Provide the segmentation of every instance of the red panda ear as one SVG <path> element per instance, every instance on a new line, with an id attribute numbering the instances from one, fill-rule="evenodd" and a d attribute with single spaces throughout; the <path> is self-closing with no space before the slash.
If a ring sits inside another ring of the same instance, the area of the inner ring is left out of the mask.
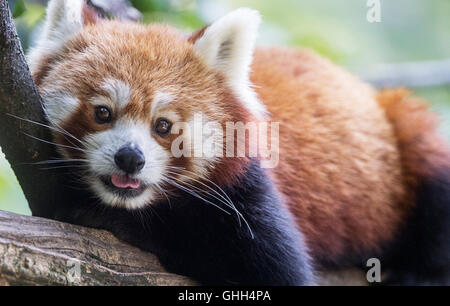
<path id="1" fill-rule="evenodd" d="M 95 23 L 98 18 L 94 10 L 88 6 L 84 0 L 50 0 L 47 5 L 46 16 L 41 34 L 34 48 L 32 48 L 28 56 L 31 71 L 34 72 L 35 67 L 39 62 L 39 60 L 56 52 L 63 46 L 65 42 L 82 29 L 85 25 Z"/>
<path id="2" fill-rule="evenodd" d="M 198 39 L 202 37 L 209 26 L 205 26 L 199 30 L 196 31 L 191 34 L 188 38 L 188 42 L 195 44 Z"/>
<path id="3" fill-rule="evenodd" d="M 252 89 L 249 79 L 250 68 L 253 58 L 254 49 L 258 30 L 261 19 L 260 15 L 257 11 L 246 8 L 240 8 L 226 15 L 210 25 L 192 34 L 188 39 L 194 46 L 198 54 L 206 64 L 222 73 L 227 79 L 230 86 L 241 99 L 247 108 L 255 115 L 260 118 L 264 116 L 265 112 L 265 108 L 261 102 L 257 99 L 256 95 Z"/>
<path id="4" fill-rule="evenodd" d="M 98 22 L 101 18 L 101 17 L 96 11 L 93 7 L 90 6 L 86 3 L 84 3 L 83 5 L 82 16 L 83 26 L 94 24 Z"/>

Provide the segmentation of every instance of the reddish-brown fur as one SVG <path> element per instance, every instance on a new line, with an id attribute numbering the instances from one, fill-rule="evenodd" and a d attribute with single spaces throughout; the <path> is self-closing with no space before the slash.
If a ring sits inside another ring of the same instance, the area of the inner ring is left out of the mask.
<path id="1" fill-rule="evenodd" d="M 414 186 L 419 177 L 433 175 L 433 168 L 448 164 L 448 155 L 441 140 L 436 135 L 432 118 L 421 104 L 408 96 L 405 91 L 390 91 L 377 94 L 374 89 L 322 58 L 309 51 L 297 51 L 280 48 L 256 50 L 252 70 L 251 79 L 260 98 L 267 106 L 272 121 L 280 122 L 280 162 L 277 168 L 269 171 L 298 222 L 315 257 L 320 258 L 337 258 L 353 252 L 358 253 L 377 249 L 384 243 L 393 239 L 413 204 Z M 88 25 L 57 54 L 44 60 L 35 76 L 40 88 L 60 84 L 75 91 L 82 104 L 78 112 L 63 126 L 78 138 L 109 127 L 97 124 L 92 118 L 92 107 L 88 102 L 89 98 L 102 93 L 98 88 L 105 78 L 111 77 L 125 81 L 135 87 L 130 103 L 121 115 L 146 121 L 150 130 L 153 124 L 148 117 L 151 102 L 157 89 L 174 88 L 178 95 L 172 107 L 185 121 L 198 110 L 223 124 L 228 121 L 246 121 L 255 120 L 231 92 L 221 74 L 206 66 L 195 52 L 192 43 L 203 34 L 204 28 L 189 39 L 167 26 L 153 25 L 148 27 L 114 21 L 104 21 L 94 24 L 90 18 Z M 210 177 L 223 186 L 235 182 L 244 168 L 246 158 L 222 159 Z M 159 139 L 161 146 L 170 147 L 170 139 Z M 189 159 L 180 163 L 189 168 Z"/>
<path id="2" fill-rule="evenodd" d="M 443 140 L 439 138 L 434 125 L 435 119 L 419 101 L 410 98 L 406 91 L 386 91 L 379 94 L 349 74 L 309 51 L 297 51 L 279 48 L 257 50 L 255 55 L 252 78 L 258 93 L 267 106 L 274 120 L 280 122 L 280 166 L 274 170 L 274 176 L 291 209 L 296 216 L 314 255 L 323 258 L 337 258 L 353 252 L 364 252 L 376 250 L 394 237 L 414 202 L 413 196 L 415 184 L 410 183 L 424 176 L 433 176 L 432 169 L 449 163 L 449 155 Z"/>
<path id="3" fill-rule="evenodd" d="M 439 117 L 435 114 L 429 111 L 429 105 L 425 102 L 417 98 L 411 96 L 411 92 L 405 89 L 397 89 L 393 90 L 385 90 L 379 93 L 377 98 L 381 106 L 386 110 L 386 114 L 388 118 L 393 124 L 402 158 L 402 163 L 409 182 L 415 185 L 418 178 L 433 178 L 439 169 L 450 168 L 449 149 L 448 143 L 441 134 L 437 132 L 437 128 L 439 121 Z"/>

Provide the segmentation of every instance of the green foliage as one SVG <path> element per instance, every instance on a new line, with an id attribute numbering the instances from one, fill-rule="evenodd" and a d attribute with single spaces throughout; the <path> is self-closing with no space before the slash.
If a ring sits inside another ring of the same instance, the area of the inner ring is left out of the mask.
<path id="1" fill-rule="evenodd" d="M 41 22 L 45 15 L 45 7 L 39 4 L 31 3 L 25 0 L 19 0 L 21 1 L 16 1 L 13 10 L 13 14 L 16 28 L 22 43 L 24 50 L 27 50 L 30 44 L 30 42 L 34 33 L 33 31 L 40 22 Z"/>
<path id="2" fill-rule="evenodd" d="M 24 1 L 23 0 L 19 0 L 21 1 L 16 2 L 13 12 L 13 18 L 17 18 L 21 16 L 25 11 L 26 10 Z"/>
<path id="3" fill-rule="evenodd" d="M 7 162 L 4 157 L 0 150 L 0 210 L 5 210 L 14 212 L 22 214 L 30 215 L 31 213 L 26 200 L 16 179 L 12 170 Z"/>
<path id="4" fill-rule="evenodd" d="M 132 4 L 143 14 L 143 22 L 148 23 L 153 23 L 157 22 L 162 23 L 167 23 L 186 30 L 193 30 L 202 27 L 205 23 L 199 15 L 198 11 L 194 9 L 198 7 L 196 1 L 191 0 L 183 1 L 150 0 L 131 0 Z"/>
<path id="5" fill-rule="evenodd" d="M 169 2 L 171 1 L 159 0 L 131 0 L 131 2 L 135 8 L 144 13 L 148 12 L 163 11 L 169 11 L 171 8 Z"/>

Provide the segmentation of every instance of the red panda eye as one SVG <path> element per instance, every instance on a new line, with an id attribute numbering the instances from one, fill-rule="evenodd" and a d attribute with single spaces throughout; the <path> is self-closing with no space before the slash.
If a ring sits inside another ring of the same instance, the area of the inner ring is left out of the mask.
<path id="1" fill-rule="evenodd" d="M 172 125 L 168 120 L 163 118 L 160 118 L 156 121 L 155 126 L 155 130 L 157 133 L 159 135 L 163 137 L 168 135 L 170 132 Z"/>
<path id="2" fill-rule="evenodd" d="M 95 108 L 95 119 L 97 123 L 102 124 L 111 122 L 111 112 L 107 107 L 103 106 L 99 106 Z"/>

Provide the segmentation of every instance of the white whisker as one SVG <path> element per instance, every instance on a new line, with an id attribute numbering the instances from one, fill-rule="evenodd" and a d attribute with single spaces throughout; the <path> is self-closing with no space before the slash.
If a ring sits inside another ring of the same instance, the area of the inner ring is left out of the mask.
<path id="1" fill-rule="evenodd" d="M 58 166 L 52 167 L 40 168 L 40 170 L 50 170 L 66 168 L 85 168 L 85 170 L 87 166 L 85 165 L 71 165 L 69 166 Z"/>
<path id="2" fill-rule="evenodd" d="M 81 148 L 64 145 L 42 139 L 26 133 L 25 132 L 21 132 L 25 135 L 31 138 L 41 142 L 57 146 L 59 147 L 72 149 L 77 150 L 83 152 L 87 152 L 87 150 L 81 149 Z"/>
<path id="3" fill-rule="evenodd" d="M 19 120 L 20 120 L 33 124 L 48 128 L 52 130 L 68 136 L 78 141 L 82 144 L 84 144 L 83 142 L 74 136 L 72 134 L 61 128 L 64 131 L 62 131 L 55 127 L 39 122 L 24 118 L 19 117 L 15 115 L 8 113 L 6 115 L 10 116 Z"/>
<path id="4" fill-rule="evenodd" d="M 205 202 L 210 204 L 227 214 L 230 215 L 230 213 L 221 207 L 197 194 L 197 193 L 188 188 L 177 183 L 170 179 L 165 179 L 163 180 L 170 184 L 202 200 Z"/>
<path id="5" fill-rule="evenodd" d="M 64 160 L 66 159 L 63 159 L 59 160 L 52 160 L 42 161 L 34 163 L 30 163 L 36 165 L 54 164 L 62 163 L 77 162 L 88 162 L 88 160 L 84 159 L 70 159 Z"/>
<path id="6" fill-rule="evenodd" d="M 204 179 L 208 182 L 212 184 L 220 190 L 226 197 L 231 205 L 238 216 L 239 223 L 240 225 L 240 218 L 243 220 L 247 227 L 253 239 L 254 237 L 253 232 L 250 227 L 247 221 L 240 211 L 237 209 L 229 197 L 226 193 L 222 188 L 212 181 L 208 179 L 202 177 L 202 179 Z M 171 168 L 177 170 L 183 171 L 199 176 L 196 172 L 189 171 L 183 168 L 170 166 L 166 167 Z M 186 177 L 191 179 L 205 186 L 214 191 L 218 194 L 216 190 L 215 190 L 203 183 L 191 177 L 183 175 L 179 173 L 175 173 L 178 175 Z"/>
<path id="7" fill-rule="evenodd" d="M 186 176 L 176 172 L 170 172 L 168 173 L 179 175 L 191 179 L 196 182 L 206 187 L 214 192 L 222 198 L 223 200 L 220 199 L 211 194 L 192 185 L 191 186 L 204 193 L 215 198 L 224 204 L 228 207 L 233 209 L 237 215 L 239 224 L 240 226 L 240 219 L 243 220 L 251 235 L 254 240 L 254 235 L 252 230 L 248 222 L 241 212 L 238 210 L 224 190 L 214 182 L 208 179 L 202 178 L 213 185 L 220 190 L 227 199 L 226 199 L 219 193 L 214 189 L 200 181 L 196 180 L 190 176 Z M 186 173 L 191 173 L 199 177 L 197 173 L 189 171 L 183 168 L 171 166 L 166 167 L 172 169 L 188 172 Z M 223 199 L 224 200 L 227 200 L 227 203 L 224 203 Z"/>

